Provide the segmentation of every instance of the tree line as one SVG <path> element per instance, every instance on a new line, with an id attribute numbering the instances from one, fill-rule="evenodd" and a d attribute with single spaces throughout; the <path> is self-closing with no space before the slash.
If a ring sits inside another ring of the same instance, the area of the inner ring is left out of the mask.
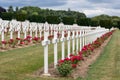
<path id="1" fill-rule="evenodd" d="M 85 17 L 87 16 L 83 13 L 75 11 L 71 11 L 70 8 L 66 11 L 64 10 L 58 10 L 44 9 L 38 8 L 40 7 L 27 6 L 20 8 L 16 7 L 15 10 L 14 10 L 12 6 L 9 6 L 8 10 L 4 11 L 6 10 L 2 8 L 2 9 L 4 12 L 1 11 L 1 7 L 0 10 L 0 18 L 2 18 L 4 20 L 10 20 L 15 19 L 19 21 L 23 21 L 28 20 L 31 22 L 36 22 L 43 23 L 47 21 L 49 23 L 53 24 L 57 24 L 61 22 L 65 23 L 63 24 L 67 24 L 71 25 L 76 23 L 77 24 L 81 26 L 99 26 L 107 28 L 111 28 L 112 26 L 120 28 L 120 17 L 116 16 L 112 16 L 104 15 L 105 14 L 97 16 L 91 18 Z"/>

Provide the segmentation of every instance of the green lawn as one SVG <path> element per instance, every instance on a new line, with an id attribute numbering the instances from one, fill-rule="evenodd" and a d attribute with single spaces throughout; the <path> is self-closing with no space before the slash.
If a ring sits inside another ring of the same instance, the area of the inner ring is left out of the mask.
<path id="1" fill-rule="evenodd" d="M 44 60 L 43 62 L 44 57 L 43 55 L 44 51 L 43 53 L 44 49 L 43 51 L 44 48 L 40 45 L 42 44 L 38 44 L 33 46 L 22 48 L 16 49 L 3 52 L 0 52 L 0 80 L 36 80 L 36 78 L 29 76 L 27 75 L 30 75 L 35 71 L 43 67 L 43 64 Z M 54 48 L 52 43 L 50 46 L 49 44 L 49 64 L 52 63 L 54 58 L 53 57 L 54 55 L 53 54 Z M 58 43 L 58 56 L 60 60 L 61 57 L 61 43 Z M 65 41 L 65 51 L 67 54 L 67 44 Z M 41 80 L 41 78 L 38 78 L 38 80 Z"/>
<path id="2" fill-rule="evenodd" d="M 32 73 L 42 67 L 43 67 L 43 48 L 40 43 L 39 45 L 36 45 L 24 48 L 12 50 L 4 52 L 0 52 L 0 80 L 42 80 L 42 78 L 36 77 L 31 76 Z M 116 31 L 113 36 L 109 43 L 105 48 L 105 49 L 102 54 L 98 59 L 91 67 L 88 73 L 88 76 L 84 79 L 79 78 L 76 80 L 120 80 L 120 49 L 119 51 L 120 43 L 120 31 Z M 53 62 L 53 45 L 49 45 L 49 63 Z M 59 49 L 58 50 L 59 58 L 61 55 L 61 43 L 59 43 L 58 46 Z M 52 80 L 54 79 L 48 78 L 43 78 L 43 80 Z M 56 79 L 59 80 L 65 80 L 64 77 L 63 79 Z M 71 80 L 73 80 L 67 78 L 66 80 Z M 68 47 L 66 46 L 65 46 L 66 49 Z M 67 43 L 65 44 L 67 45 Z"/>
<path id="3" fill-rule="evenodd" d="M 120 32 L 120 31 L 116 31 L 113 35 L 112 38 L 108 44 L 105 48 L 103 52 L 102 53 L 102 54 L 92 66 L 91 65 L 89 72 L 88 70 L 88 74 L 86 78 L 84 79 L 79 78 L 76 80 L 120 80 L 120 34 L 119 36 Z"/>

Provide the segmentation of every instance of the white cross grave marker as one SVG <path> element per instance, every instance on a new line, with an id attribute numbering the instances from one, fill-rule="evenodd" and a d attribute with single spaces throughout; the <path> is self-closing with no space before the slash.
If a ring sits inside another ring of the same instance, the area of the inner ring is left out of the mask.
<path id="1" fill-rule="evenodd" d="M 42 46 L 44 46 L 44 74 L 42 75 L 46 76 L 50 76 L 50 74 L 48 72 L 48 46 L 50 43 L 49 39 L 48 41 L 49 30 L 49 26 L 48 28 L 49 24 L 46 22 L 44 26 L 44 40 L 42 42 Z"/>
<path id="2" fill-rule="evenodd" d="M 70 56 L 70 26 L 67 26 L 68 36 L 67 35 L 68 47 L 68 59 Z"/>
<path id="3" fill-rule="evenodd" d="M 57 50 L 57 45 L 58 41 L 57 36 L 58 29 L 56 28 L 58 28 L 55 24 L 54 26 L 54 37 L 52 42 L 54 45 L 54 68 L 56 68 L 58 58 L 57 60 L 57 55 L 58 57 L 57 53 L 58 55 Z"/>
<path id="4" fill-rule="evenodd" d="M 65 28 L 63 24 L 64 23 L 60 23 L 60 27 L 62 31 L 62 36 L 60 40 L 62 44 L 61 43 L 62 51 L 62 61 L 65 57 L 65 46 L 64 48 L 65 45 L 65 41 L 64 43 L 65 39 L 64 35 L 65 33 L 64 32 Z"/>

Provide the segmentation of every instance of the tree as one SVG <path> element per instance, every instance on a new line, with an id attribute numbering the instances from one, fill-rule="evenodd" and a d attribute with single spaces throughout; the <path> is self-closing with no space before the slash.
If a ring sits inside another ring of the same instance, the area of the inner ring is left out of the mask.
<path id="1" fill-rule="evenodd" d="M 41 9 L 38 7 L 26 6 L 22 8 L 21 7 L 19 11 L 22 12 L 20 11 L 25 11 L 29 17 L 30 16 L 33 15 L 34 12 L 40 13 Z"/>
<path id="2" fill-rule="evenodd" d="M 58 16 L 47 16 L 46 19 L 47 22 L 51 24 L 59 24 L 61 20 L 60 19 Z"/>
<path id="3" fill-rule="evenodd" d="M 72 9 L 68 8 L 68 12 L 72 11 L 70 10 Z"/>
<path id="4" fill-rule="evenodd" d="M 16 12 L 20 11 L 19 10 L 18 6 L 17 8 L 16 6 Z"/>
<path id="5" fill-rule="evenodd" d="M 8 12 L 13 13 L 14 11 L 12 6 L 9 6 L 8 11 Z"/>
<path id="6" fill-rule="evenodd" d="M 75 19 L 72 17 L 63 17 L 61 18 L 63 23 L 69 25 L 73 25 L 75 23 Z"/>
<path id="7" fill-rule="evenodd" d="M 3 12 L 2 14 L 1 12 L 1 18 L 4 20 L 12 20 L 14 16 L 14 14 L 12 13 Z"/>
<path id="8" fill-rule="evenodd" d="M 26 14 L 27 16 L 27 11 L 26 10 L 22 10 L 17 13 L 19 13 Z"/>
<path id="9" fill-rule="evenodd" d="M 80 18 L 78 19 L 77 20 L 77 24 L 81 26 L 89 26 L 90 24 L 90 18 Z"/>
<path id="10" fill-rule="evenodd" d="M 22 13 L 17 13 L 16 16 L 16 20 L 19 21 L 25 21 L 27 19 L 27 15 Z"/>
<path id="11" fill-rule="evenodd" d="M 45 17 L 38 15 L 30 15 L 32 16 L 28 16 L 28 20 L 31 22 L 34 22 L 45 23 L 46 19 L 45 21 Z"/>
<path id="12" fill-rule="evenodd" d="M 44 19 L 45 17 L 46 18 L 46 20 L 50 23 L 54 23 L 52 24 L 58 23 L 62 21 L 62 18 L 64 19 L 63 21 L 65 24 L 72 24 L 77 20 L 75 19 L 82 18 L 86 18 L 86 15 L 83 13 L 82 13 L 75 11 L 70 10 L 70 9 L 69 7 L 68 11 L 62 10 L 58 10 L 46 9 L 42 9 L 38 7 L 28 6 L 23 7 L 19 9 L 20 8 L 16 7 L 15 11 L 14 11 L 12 6 L 9 6 L 8 13 L 14 13 L 14 16 L 11 18 L 17 18 L 15 19 L 22 20 L 20 19 L 24 20 L 21 15 L 23 15 L 23 18 L 30 19 L 30 21 L 33 21 L 34 20 L 38 22 L 39 21 L 41 22 L 42 21 L 43 23 Z M 43 16 L 44 18 L 42 18 L 42 20 L 38 20 L 38 18 L 36 17 L 40 16 L 38 17 Z M 63 18 L 67 18 L 65 19 Z M 33 16 L 34 15 L 36 16 Z M 68 22 L 65 22 L 66 21 Z"/>
<path id="13" fill-rule="evenodd" d="M 112 21 L 108 19 L 104 20 L 106 19 L 102 20 L 100 20 L 100 26 L 102 27 L 109 28 L 109 30 L 112 26 Z"/>
<path id="14" fill-rule="evenodd" d="M 119 28 L 120 30 L 120 21 L 117 21 L 117 28 Z"/>
<path id="15" fill-rule="evenodd" d="M 98 26 L 99 26 L 99 21 L 97 20 L 91 20 L 90 25 L 91 26 L 95 27 Z"/>
<path id="16" fill-rule="evenodd" d="M 33 12 L 32 15 L 39 15 L 38 12 Z"/>
<path id="17" fill-rule="evenodd" d="M 120 20 L 114 20 L 116 19 L 112 20 L 112 26 L 117 27 L 118 25 L 118 21 Z"/>
<path id="18" fill-rule="evenodd" d="M 106 19 L 104 20 L 110 19 L 112 18 L 108 15 L 104 14 L 101 15 L 97 16 L 96 16 L 91 19 L 98 20 L 103 20 Z"/>

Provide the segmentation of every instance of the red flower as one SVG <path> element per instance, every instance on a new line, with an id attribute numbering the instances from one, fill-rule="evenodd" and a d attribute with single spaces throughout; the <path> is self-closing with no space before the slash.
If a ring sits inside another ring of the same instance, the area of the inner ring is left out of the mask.
<path id="1" fill-rule="evenodd" d="M 20 38 L 15 38 L 18 40 L 20 40 Z"/>
<path id="2" fill-rule="evenodd" d="M 6 41 L 2 41 L 2 44 L 7 44 L 7 42 Z"/>
<path id="3" fill-rule="evenodd" d="M 87 47 L 83 47 L 82 50 L 83 51 L 87 51 Z"/>
<path id="4" fill-rule="evenodd" d="M 70 57 L 74 56 L 71 52 Z"/>
<path id="5" fill-rule="evenodd" d="M 31 38 L 32 38 L 29 34 L 26 38 L 30 39 Z"/>
<path id="6" fill-rule="evenodd" d="M 55 35 L 50 35 L 49 34 L 48 39 L 52 39 L 54 36 Z"/>
<path id="7" fill-rule="evenodd" d="M 13 42 L 15 40 L 11 39 L 10 38 L 10 42 Z"/>
<path id="8" fill-rule="evenodd" d="M 64 30 L 65 33 L 68 31 Z"/>
<path id="9" fill-rule="evenodd" d="M 40 39 L 38 37 L 34 37 L 33 40 L 38 41 Z"/>
<path id="10" fill-rule="evenodd" d="M 29 44 L 31 41 L 32 40 L 28 40 Z"/>
<path id="11" fill-rule="evenodd" d="M 79 55 L 82 55 L 82 51 L 79 51 Z"/>
<path id="12" fill-rule="evenodd" d="M 24 37 L 24 41 L 27 41 L 29 39 L 25 38 Z"/>
<path id="13" fill-rule="evenodd" d="M 72 68 L 76 68 L 77 66 L 77 64 L 72 64 Z"/>
<path id="14" fill-rule="evenodd" d="M 65 35 L 64 33 L 64 37 L 67 37 L 68 36 L 67 32 Z"/>
<path id="15" fill-rule="evenodd" d="M 59 60 L 58 63 L 63 63 L 65 61 L 63 60 Z"/>
<path id="16" fill-rule="evenodd" d="M 81 60 L 82 60 L 82 56 L 72 56 L 70 59 L 72 60 L 70 61 L 74 63 L 75 61 L 76 63 Z"/>
<path id="17" fill-rule="evenodd" d="M 65 58 L 64 61 L 69 61 L 71 59 L 69 58 Z"/>
<path id="18" fill-rule="evenodd" d="M 58 37 L 62 34 L 59 33 L 57 33 L 57 37 Z"/>
<path id="19" fill-rule="evenodd" d="M 26 44 L 24 42 L 20 42 L 20 44 Z"/>

